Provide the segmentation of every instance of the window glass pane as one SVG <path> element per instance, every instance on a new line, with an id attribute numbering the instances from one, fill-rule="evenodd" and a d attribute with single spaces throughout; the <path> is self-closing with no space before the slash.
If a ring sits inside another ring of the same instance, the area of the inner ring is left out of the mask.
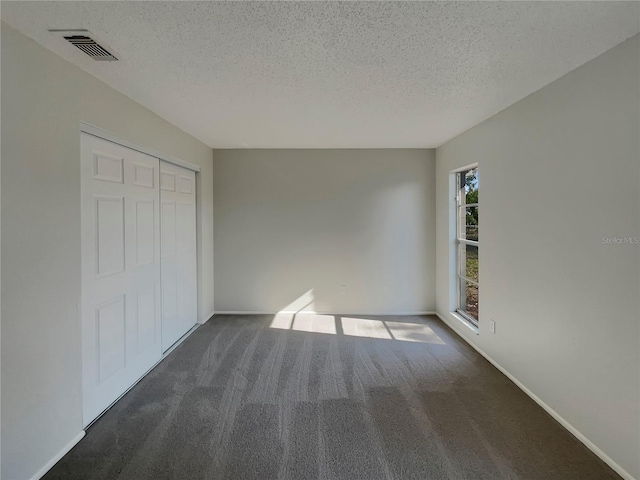
<path id="1" fill-rule="evenodd" d="M 467 171 L 459 172 L 457 176 L 457 199 L 458 203 L 456 232 L 459 238 L 468 241 L 479 242 L 479 186 L 478 169 L 474 168 Z M 457 269 L 459 288 L 458 310 L 477 323 L 479 319 L 479 289 L 477 284 L 479 280 L 479 263 L 478 246 L 467 245 L 461 242 L 458 244 Z"/>
<path id="2" fill-rule="evenodd" d="M 478 203 L 478 172 L 477 168 L 465 172 L 464 176 L 465 188 L 466 204 Z"/>
<path id="3" fill-rule="evenodd" d="M 478 241 L 479 237 L 478 232 L 479 223 L 478 210 L 478 206 L 474 207 L 466 207 L 465 218 L 465 229 L 466 237 L 462 237 L 471 240 Z"/>
<path id="4" fill-rule="evenodd" d="M 478 247 L 472 245 L 460 244 L 460 274 L 476 282 L 479 282 L 479 262 Z"/>
<path id="5" fill-rule="evenodd" d="M 460 278 L 460 310 L 476 320 L 479 321 L 479 295 L 478 286 L 470 283 Z"/>

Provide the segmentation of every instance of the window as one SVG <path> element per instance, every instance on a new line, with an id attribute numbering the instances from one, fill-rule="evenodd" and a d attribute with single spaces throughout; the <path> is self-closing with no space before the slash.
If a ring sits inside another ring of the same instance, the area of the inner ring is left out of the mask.
<path id="1" fill-rule="evenodd" d="M 456 217 L 457 221 L 456 236 L 457 260 L 456 264 L 457 278 L 457 302 L 456 311 L 476 326 L 479 321 L 479 238 L 478 193 L 479 189 L 478 168 L 474 167 L 456 173 Z"/>

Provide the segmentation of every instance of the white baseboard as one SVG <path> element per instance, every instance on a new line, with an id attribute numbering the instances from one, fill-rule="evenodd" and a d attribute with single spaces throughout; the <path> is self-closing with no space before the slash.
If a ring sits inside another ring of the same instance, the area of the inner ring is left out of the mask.
<path id="1" fill-rule="evenodd" d="M 213 311 L 207 316 L 202 319 L 201 320 L 199 323 L 201 325 L 205 324 L 208 321 L 218 312 Z"/>
<path id="2" fill-rule="evenodd" d="M 274 312 L 256 311 L 216 311 L 215 310 L 214 315 L 267 315 L 271 315 L 275 314 Z"/>
<path id="3" fill-rule="evenodd" d="M 264 315 L 287 314 L 310 314 L 333 315 L 407 315 L 405 316 L 414 315 L 437 315 L 436 311 L 394 311 L 372 312 L 343 312 L 321 311 L 281 311 L 277 312 L 255 311 L 215 311 L 214 315 Z"/>
<path id="4" fill-rule="evenodd" d="M 475 344 L 470 341 L 458 331 L 459 327 L 455 325 L 439 313 L 434 313 L 440 320 L 447 325 L 466 342 L 508 378 L 566 429 L 625 480 L 637 480 L 613 460 L 603 451 L 576 428 L 565 419 L 530 390 L 508 371 L 499 364 Z"/>
<path id="5" fill-rule="evenodd" d="M 40 480 L 54 465 L 76 445 L 85 435 L 85 431 L 83 430 L 75 437 L 59 452 L 52 458 L 35 474 L 31 478 L 31 480 Z"/>

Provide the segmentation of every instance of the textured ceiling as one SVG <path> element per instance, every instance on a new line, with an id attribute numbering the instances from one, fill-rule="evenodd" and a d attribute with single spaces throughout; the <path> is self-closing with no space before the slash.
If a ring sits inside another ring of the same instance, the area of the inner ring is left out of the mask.
<path id="1" fill-rule="evenodd" d="M 639 32 L 640 3 L 634 2 L 154 2 L 2 2 L 1 19 L 214 148 L 348 148 L 435 147 Z M 87 28 L 116 52 L 120 62 L 95 62 L 59 38 L 46 32 L 50 28 Z"/>

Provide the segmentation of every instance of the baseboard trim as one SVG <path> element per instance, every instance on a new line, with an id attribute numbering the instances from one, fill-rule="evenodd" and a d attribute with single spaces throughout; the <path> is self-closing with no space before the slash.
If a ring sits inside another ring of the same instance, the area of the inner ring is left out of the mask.
<path id="1" fill-rule="evenodd" d="M 508 378 L 566 429 L 625 480 L 637 480 L 613 460 L 603 451 L 576 428 L 523 384 L 519 380 L 476 345 L 459 332 L 458 327 L 448 320 L 442 315 L 436 312 L 435 314 L 441 321 L 447 325 L 460 337 Z"/>
<path id="2" fill-rule="evenodd" d="M 209 321 L 217 312 L 213 311 L 208 316 L 203 318 L 199 323 L 201 325 L 202 325 Z"/>
<path id="3" fill-rule="evenodd" d="M 85 435 L 85 431 L 83 430 L 75 437 L 59 452 L 46 463 L 36 474 L 31 477 L 31 480 L 40 480 L 54 465 L 76 445 Z"/>
<path id="4" fill-rule="evenodd" d="M 394 311 L 372 312 L 348 312 L 318 311 L 280 311 L 276 312 L 258 311 L 215 311 L 214 315 L 264 315 L 287 314 L 310 314 L 333 315 L 411 315 L 431 315 L 435 316 L 438 314 L 434 311 Z"/>
<path id="5" fill-rule="evenodd" d="M 256 311 L 216 311 L 215 310 L 214 315 L 267 315 L 271 315 L 275 314 L 274 312 Z"/>

